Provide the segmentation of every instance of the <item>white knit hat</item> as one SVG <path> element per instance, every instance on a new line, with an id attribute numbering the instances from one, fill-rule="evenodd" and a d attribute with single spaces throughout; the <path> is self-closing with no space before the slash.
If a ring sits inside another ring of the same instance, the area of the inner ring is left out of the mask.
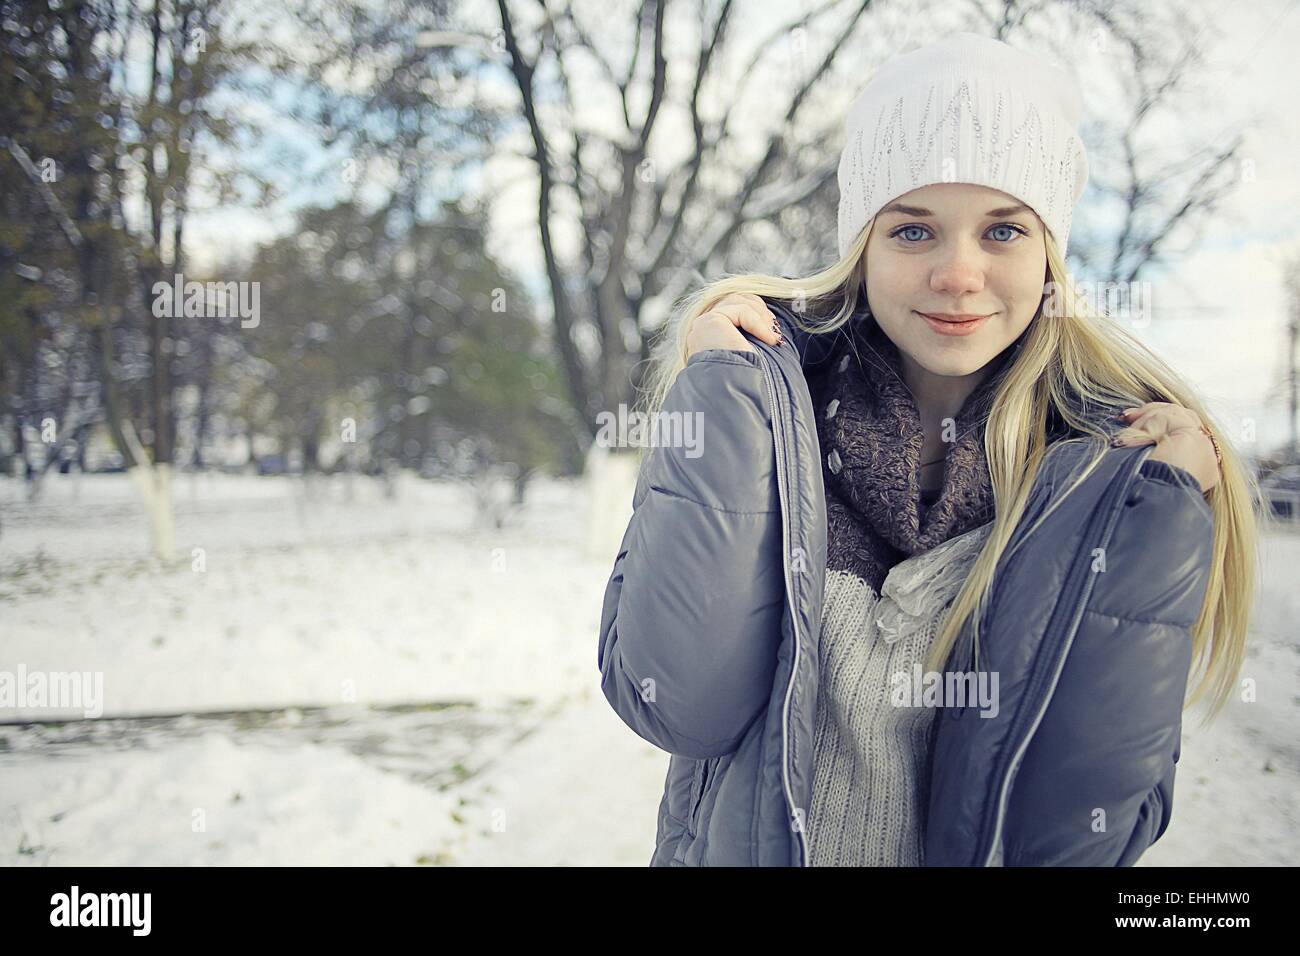
<path id="1" fill-rule="evenodd" d="M 1069 75 L 1042 57 L 979 34 L 962 32 L 892 59 L 879 68 L 853 104 L 845 120 L 845 143 L 839 165 L 838 243 L 843 257 L 863 227 L 886 203 L 915 188 L 941 182 L 973 183 L 1003 191 L 1030 206 L 1046 224 L 1064 257 L 1074 208 L 1088 180 L 1088 162 L 1077 128 L 1082 109 L 1078 89 Z"/>

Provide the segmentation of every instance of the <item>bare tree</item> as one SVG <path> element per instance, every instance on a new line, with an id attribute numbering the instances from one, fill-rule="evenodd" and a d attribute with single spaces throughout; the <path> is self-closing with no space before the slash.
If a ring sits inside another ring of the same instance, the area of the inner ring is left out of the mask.
<path id="1" fill-rule="evenodd" d="M 555 340 L 574 403 L 592 429 L 596 411 L 626 400 L 636 389 L 654 337 L 676 297 L 739 259 L 771 272 L 775 263 L 822 263 L 834 251 L 835 177 L 843 109 L 870 73 L 857 61 L 844 68 L 845 52 L 872 47 L 875 61 L 900 51 L 863 41 L 897 25 L 869 2 L 825 2 L 756 36 L 742 4 L 728 0 L 696 8 L 694 57 L 670 59 L 664 51 L 669 14 L 679 46 L 687 14 L 665 0 L 641 0 L 624 64 L 602 51 L 614 31 L 580 15 L 574 2 L 517 6 L 497 0 L 501 29 L 495 39 L 517 88 L 538 174 L 537 229 L 553 312 Z M 1205 27 L 1194 30 L 1183 6 L 1088 0 L 1023 2 L 972 3 L 970 28 L 1029 47 L 1056 47 L 1066 65 L 1099 56 L 1120 83 L 1125 107 L 1088 121 L 1099 149 L 1092 180 L 1103 198 L 1119 204 L 1119 229 L 1081 231 L 1071 250 L 1091 279 L 1130 281 L 1164 256 L 1173 240 L 1191 234 L 1236 182 L 1240 138 L 1217 142 L 1190 130 L 1171 159 L 1151 147 L 1152 129 L 1169 111 L 1184 108 L 1200 58 Z M 601 100 L 619 104 L 621 112 L 615 133 L 601 131 L 583 118 L 574 70 L 583 69 L 582 92 L 599 83 Z M 738 119 L 751 84 L 767 84 L 768 116 L 779 116 L 757 149 L 750 144 L 754 114 Z M 669 114 L 691 132 L 685 155 L 669 164 L 654 146 Z M 905 12 L 909 44 L 926 41 L 921 29 L 934 5 L 919 4 Z M 746 226 L 762 222 L 776 225 L 781 244 L 746 239 Z M 579 235 L 577 257 L 560 252 L 558 234 Z M 794 67 L 779 71 L 780 84 L 763 67 L 777 57 Z"/>
<path id="2" fill-rule="evenodd" d="M 1107 218 L 1120 221 L 1118 229 L 1087 235 L 1072 249 L 1091 279 L 1130 283 L 1164 258 L 1178 240 L 1194 241 L 1194 231 L 1241 182 L 1239 132 L 1218 140 L 1192 129 L 1175 142 L 1167 138 L 1167 120 L 1201 112 L 1194 84 L 1205 68 L 1204 37 L 1212 22 L 1207 12 L 1195 7 L 1107 2 L 1103 0 L 1073 0 L 1052 8 L 1054 22 L 1044 37 L 1067 37 L 1072 46 L 1056 42 L 1063 58 L 1079 47 L 1100 60 L 1120 79 L 1125 96 L 1119 108 L 1093 120 L 1091 188 L 1114 207 Z M 1042 6 L 1007 2 L 1004 9 L 1020 8 L 1020 14 L 1007 14 L 1001 21 L 1022 22 L 1026 8 Z M 1207 17 L 1198 27 L 1192 18 L 1197 12 Z"/>
<path id="3" fill-rule="evenodd" d="M 15 165 L 0 172 L 31 194 L 30 211 L 64 249 L 42 250 L 43 282 L 49 287 L 62 280 L 74 289 L 65 308 L 45 307 L 47 321 L 82 331 L 80 351 L 89 361 L 75 365 L 77 384 L 96 383 L 90 395 L 81 390 L 82 410 L 73 409 L 72 392 L 45 407 L 57 415 L 62 435 L 74 436 L 97 417 L 104 420 L 142 494 L 150 520 L 154 553 L 167 557 L 173 548 L 170 476 L 175 438 L 173 366 L 179 329 L 170 316 L 151 309 L 149 290 L 158 282 L 168 283 L 183 268 L 184 223 L 198 137 L 221 140 L 229 128 L 212 110 L 209 94 L 240 55 L 238 47 L 223 45 L 216 27 L 222 0 L 151 0 L 145 8 L 128 0 L 97 0 L 78 4 L 5 4 L 6 28 L 40 38 L 40 42 L 9 47 L 24 65 L 12 71 L 18 89 L 4 109 L 6 135 L 0 143 Z M 33 154 L 53 173 L 38 174 Z M 6 221 L 18 214 L 6 208 Z"/>
<path id="4" fill-rule="evenodd" d="M 630 399 L 639 381 L 635 364 L 649 357 L 650 343 L 673 300 L 701 273 L 720 268 L 747 222 L 775 219 L 782 211 L 807 201 L 834 178 L 836 162 L 831 149 L 816 150 L 812 166 L 803 170 L 799 125 L 872 3 L 826 3 L 762 35 L 739 73 L 742 86 L 762 79 L 759 67 L 793 37 L 802 42 L 813 23 L 823 29 L 823 52 L 793 81 L 780 117 L 732 193 L 706 185 L 731 177 L 734 159 L 750 153 L 733 127 L 741 90 L 729 90 L 720 114 L 705 115 L 705 87 L 723 84 L 724 51 L 735 38 L 737 4 L 724 0 L 715 11 L 700 7 L 694 62 L 685 64 L 690 81 L 672 107 L 686 117 L 691 138 L 686 156 L 666 169 L 651 153 L 651 139 L 665 115 L 670 96 L 665 37 L 668 2 L 644 0 L 637 10 L 630 59 L 622 71 L 600 50 L 591 30 L 567 3 L 554 12 L 545 7 L 541 23 L 526 28 L 536 39 L 536 50 L 524 50 L 518 18 L 505 0 L 498 0 L 503 42 L 531 136 L 539 179 L 538 230 L 549 285 L 556 345 L 567 373 L 573 400 L 593 433 L 596 412 Z M 573 122 L 578 106 L 569 63 L 581 56 L 593 61 L 621 105 L 621 126 L 614 136 Z M 581 245 L 581 264 L 564 262 L 556 246 L 556 224 L 565 214 L 555 195 L 560 188 L 571 191 Z M 539 104 L 543 92 L 561 103 L 570 126 L 548 132 Z M 594 348 L 585 356 L 578 346 L 583 331 L 594 333 Z M 540 79 L 544 61 L 556 78 L 543 89 Z"/>

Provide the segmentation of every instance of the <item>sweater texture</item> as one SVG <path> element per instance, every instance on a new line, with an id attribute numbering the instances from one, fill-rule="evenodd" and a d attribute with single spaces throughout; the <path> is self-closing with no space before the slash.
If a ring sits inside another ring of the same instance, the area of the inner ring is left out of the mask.
<path id="1" fill-rule="evenodd" d="M 950 427 L 943 481 L 936 493 L 923 493 L 918 485 L 923 435 L 919 412 L 903 377 L 898 350 L 871 318 L 839 331 L 833 354 L 809 383 L 817 413 L 828 514 L 828 547 L 823 620 L 818 649 L 820 688 L 816 718 L 813 796 L 807 822 L 811 865 L 921 866 L 934 708 L 894 704 L 895 674 L 911 680 L 914 665 L 922 664 L 991 527 L 994 500 L 983 446 L 984 423 L 1011 349 L 998 358 L 994 371 L 969 395 Z"/>

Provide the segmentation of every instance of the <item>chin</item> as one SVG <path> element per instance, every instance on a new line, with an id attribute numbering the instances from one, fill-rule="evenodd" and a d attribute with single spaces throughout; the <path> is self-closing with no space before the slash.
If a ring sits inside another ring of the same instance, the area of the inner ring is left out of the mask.
<path id="1" fill-rule="evenodd" d="M 953 348 L 936 348 L 929 343 L 918 353 L 914 350 L 911 354 L 914 361 L 932 374 L 951 377 L 960 377 L 969 375 L 982 369 L 998 353 L 968 340 L 959 340 Z"/>
<path id="2" fill-rule="evenodd" d="M 957 378 L 968 376 L 980 370 L 989 363 L 982 361 L 955 363 L 941 363 L 929 369 L 935 375 Z"/>

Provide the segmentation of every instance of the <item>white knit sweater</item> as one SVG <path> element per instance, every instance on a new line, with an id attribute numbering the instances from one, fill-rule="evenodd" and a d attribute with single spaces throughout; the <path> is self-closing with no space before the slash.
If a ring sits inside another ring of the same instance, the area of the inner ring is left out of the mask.
<path id="1" fill-rule="evenodd" d="M 819 649 L 820 679 L 814 750 L 814 779 L 806 829 L 812 866 L 921 866 L 923 828 L 928 791 L 930 731 L 937 711 L 927 707 L 898 707 L 891 704 L 891 676 L 901 671 L 910 675 L 915 661 L 922 665 L 947 610 L 958 593 L 991 528 L 991 521 L 901 562 L 888 571 L 879 597 L 859 576 L 828 569 Z"/>

